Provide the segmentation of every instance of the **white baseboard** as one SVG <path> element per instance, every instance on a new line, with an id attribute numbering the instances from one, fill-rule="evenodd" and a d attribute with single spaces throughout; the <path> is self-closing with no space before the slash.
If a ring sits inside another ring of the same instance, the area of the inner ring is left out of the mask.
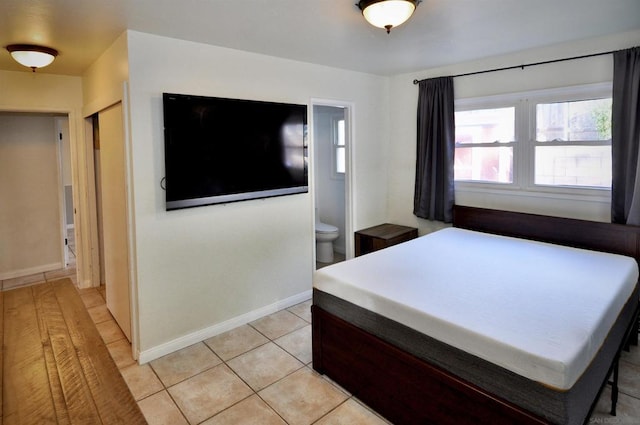
<path id="1" fill-rule="evenodd" d="M 310 300 L 313 291 L 309 290 L 261 308 L 249 312 L 223 322 L 192 333 L 167 342 L 155 347 L 141 351 L 137 355 L 139 364 L 143 364 L 207 339 L 266 316 L 308 300 Z"/>
<path id="2" fill-rule="evenodd" d="M 54 263 L 23 269 L 4 272 L 0 273 L 0 280 L 4 280 L 22 277 L 31 275 L 60 269 L 64 268 L 63 262 Z"/>

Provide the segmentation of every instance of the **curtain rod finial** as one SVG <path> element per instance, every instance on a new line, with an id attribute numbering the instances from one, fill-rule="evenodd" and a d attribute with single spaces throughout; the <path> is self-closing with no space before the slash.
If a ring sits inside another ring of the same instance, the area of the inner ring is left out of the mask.
<path id="1" fill-rule="evenodd" d="M 413 83 L 415 85 L 419 83 L 419 80 L 415 79 L 414 78 Z"/>

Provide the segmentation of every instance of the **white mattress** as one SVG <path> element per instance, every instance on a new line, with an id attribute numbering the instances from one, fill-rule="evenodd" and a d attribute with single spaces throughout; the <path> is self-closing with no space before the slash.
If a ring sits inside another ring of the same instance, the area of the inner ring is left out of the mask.
<path id="1" fill-rule="evenodd" d="M 314 273 L 314 287 L 391 319 L 518 374 L 556 389 L 565 390 L 571 388 L 592 360 L 638 281 L 638 266 L 633 258 L 475 232 L 456 228 L 448 228 L 383 250 L 320 269 Z"/>

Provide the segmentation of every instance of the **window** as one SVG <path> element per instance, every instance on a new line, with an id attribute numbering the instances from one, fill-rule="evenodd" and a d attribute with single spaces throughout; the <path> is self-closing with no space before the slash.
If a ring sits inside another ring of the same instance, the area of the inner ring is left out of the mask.
<path id="1" fill-rule="evenodd" d="M 456 184 L 489 184 L 493 187 L 515 188 L 527 190 L 610 189 L 611 182 L 611 86 L 600 84 L 580 87 L 457 101 L 455 116 L 456 127 L 455 134 L 456 143 L 454 172 Z"/>
<path id="2" fill-rule="evenodd" d="M 534 184 L 558 186 L 611 187 L 611 98 L 590 100 L 536 104 L 535 173 L 534 171 Z"/>
<path id="3" fill-rule="evenodd" d="M 506 107 L 504 108 L 471 110 L 455 112 L 456 129 L 455 174 L 456 179 L 500 183 L 513 183 L 513 149 L 515 142 L 515 107 Z"/>
<path id="4" fill-rule="evenodd" d="M 346 167 L 345 166 L 346 157 L 345 120 L 341 118 L 332 120 L 333 136 L 332 135 L 333 143 L 333 173 L 337 176 L 344 175 Z"/>

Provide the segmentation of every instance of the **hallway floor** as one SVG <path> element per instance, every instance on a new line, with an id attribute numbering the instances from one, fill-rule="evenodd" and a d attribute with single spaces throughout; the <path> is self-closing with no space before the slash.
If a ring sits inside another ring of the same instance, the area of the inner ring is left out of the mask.
<path id="1" fill-rule="evenodd" d="M 146 424 L 146 420 L 127 386 L 86 308 L 74 284 L 67 278 L 31 285 L 0 292 L 0 340 L 2 344 L 0 355 L 0 424 L 11 425 L 55 424 Z"/>

